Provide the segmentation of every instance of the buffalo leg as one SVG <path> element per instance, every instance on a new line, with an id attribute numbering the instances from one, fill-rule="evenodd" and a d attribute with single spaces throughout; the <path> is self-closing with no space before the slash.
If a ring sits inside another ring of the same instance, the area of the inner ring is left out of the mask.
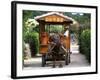
<path id="1" fill-rule="evenodd" d="M 42 57 L 42 67 L 44 67 L 46 63 L 46 61 L 45 56 L 47 56 L 43 54 Z"/>

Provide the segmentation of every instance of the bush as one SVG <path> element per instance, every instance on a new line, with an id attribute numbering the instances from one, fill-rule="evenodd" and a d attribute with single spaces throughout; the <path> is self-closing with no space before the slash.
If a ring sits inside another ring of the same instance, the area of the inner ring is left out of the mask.
<path id="1" fill-rule="evenodd" d="M 91 36 L 91 33 L 89 29 L 85 29 L 87 30 L 83 30 L 81 33 L 80 38 L 80 52 L 85 55 L 89 63 L 91 62 L 91 51 L 90 53 L 91 49 L 91 38 L 90 40 Z"/>
<path id="2" fill-rule="evenodd" d="M 30 45 L 31 52 L 32 56 L 35 56 L 38 52 L 39 54 L 39 33 L 38 33 L 34 31 L 32 32 L 28 32 L 24 34 L 24 39 L 25 43 L 29 43 Z"/>

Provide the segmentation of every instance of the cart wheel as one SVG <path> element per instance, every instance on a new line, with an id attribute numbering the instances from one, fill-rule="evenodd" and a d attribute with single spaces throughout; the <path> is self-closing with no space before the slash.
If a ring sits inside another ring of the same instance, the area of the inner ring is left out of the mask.
<path id="1" fill-rule="evenodd" d="M 42 67 L 45 67 L 46 62 L 46 58 L 45 55 L 42 55 Z"/>

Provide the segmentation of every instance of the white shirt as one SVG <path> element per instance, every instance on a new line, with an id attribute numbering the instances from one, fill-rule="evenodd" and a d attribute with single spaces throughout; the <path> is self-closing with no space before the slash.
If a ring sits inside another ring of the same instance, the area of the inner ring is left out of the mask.
<path id="1" fill-rule="evenodd" d="M 69 30 L 66 30 L 64 34 L 64 36 L 68 37 L 69 33 Z"/>

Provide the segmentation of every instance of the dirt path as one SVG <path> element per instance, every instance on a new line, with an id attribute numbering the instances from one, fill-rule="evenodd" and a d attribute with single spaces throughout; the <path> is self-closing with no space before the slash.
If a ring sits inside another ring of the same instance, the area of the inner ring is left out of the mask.
<path id="1" fill-rule="evenodd" d="M 71 67 L 82 67 L 89 66 L 89 65 L 84 55 L 78 53 L 76 54 L 71 54 L 71 62 L 67 65 L 66 66 L 64 61 L 62 61 L 63 65 L 64 68 Z M 41 67 L 41 62 L 42 64 L 41 57 L 38 58 L 34 58 L 27 60 L 25 60 L 25 67 L 26 69 L 37 68 L 51 68 L 51 64 L 52 65 L 51 63 L 53 62 L 48 62 L 50 63 L 45 66 L 46 67 Z"/>
<path id="2" fill-rule="evenodd" d="M 68 64 L 68 68 L 69 66 L 72 67 L 77 67 L 80 66 L 78 67 L 83 66 L 89 66 L 89 63 L 87 61 L 85 56 L 81 54 L 77 53 L 78 54 L 71 54 L 71 61 L 69 65 Z"/>

